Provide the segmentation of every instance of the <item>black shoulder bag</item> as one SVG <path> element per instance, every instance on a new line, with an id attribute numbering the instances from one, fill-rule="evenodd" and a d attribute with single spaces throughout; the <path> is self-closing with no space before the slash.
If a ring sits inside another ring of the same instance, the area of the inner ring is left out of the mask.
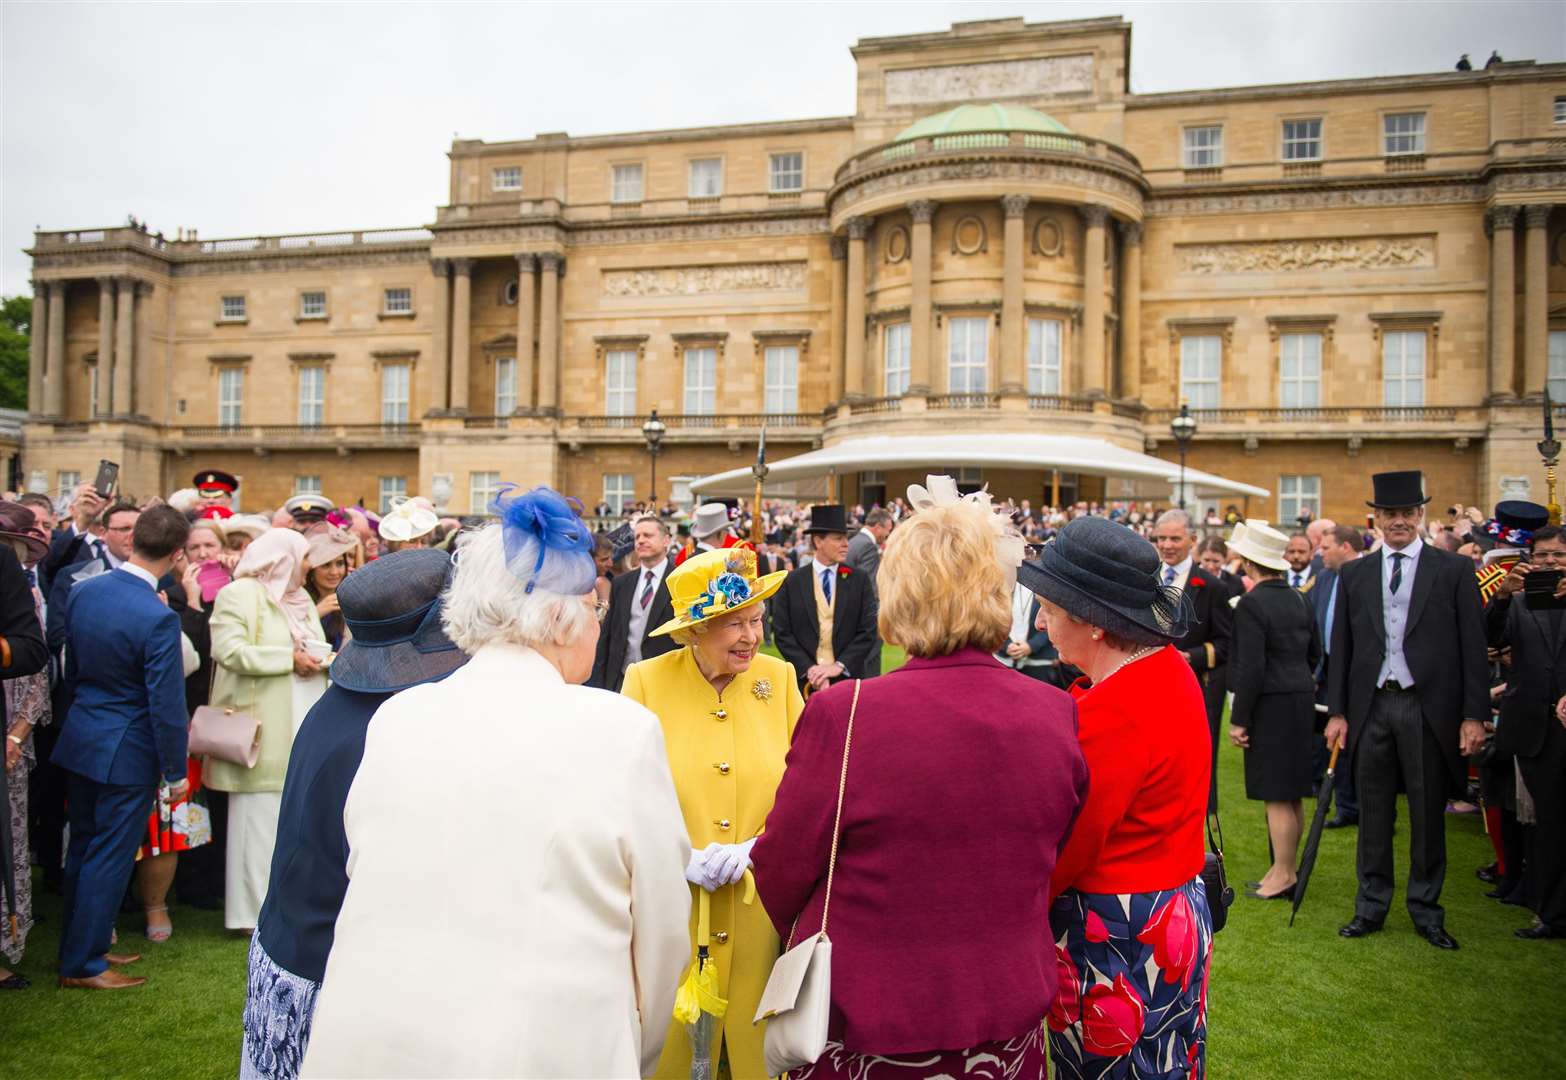
<path id="1" fill-rule="evenodd" d="M 1227 881 L 1223 852 L 1223 837 L 1220 820 L 1215 809 L 1206 819 L 1207 850 L 1201 875 L 1205 888 L 1214 934 L 1224 928 L 1227 920 L 1227 910 L 1234 900 L 1235 892 Z M 1215 825 L 1217 830 L 1217 840 L 1213 839 Z"/>

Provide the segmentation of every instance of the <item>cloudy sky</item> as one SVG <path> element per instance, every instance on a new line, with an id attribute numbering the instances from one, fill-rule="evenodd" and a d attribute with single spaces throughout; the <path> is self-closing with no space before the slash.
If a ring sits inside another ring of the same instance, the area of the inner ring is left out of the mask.
<path id="1" fill-rule="evenodd" d="M 583 134 L 850 114 L 855 106 L 851 44 L 860 37 L 934 31 L 955 21 L 1017 15 L 1038 21 L 1120 14 L 1133 22 L 1132 90 L 1142 92 L 1446 70 L 1466 51 L 1479 66 L 1493 48 L 1509 59 L 1566 59 L 1566 3 L 1470 2 L 1019 3 L 549 4 L 32 3 L 0 2 L 0 118 L 0 294 L 28 291 L 26 247 L 35 228 L 83 228 L 121 223 L 129 213 L 172 236 L 178 226 L 194 226 L 206 237 L 425 224 L 446 195 L 445 152 L 453 135 L 501 140 L 554 130 Z"/>

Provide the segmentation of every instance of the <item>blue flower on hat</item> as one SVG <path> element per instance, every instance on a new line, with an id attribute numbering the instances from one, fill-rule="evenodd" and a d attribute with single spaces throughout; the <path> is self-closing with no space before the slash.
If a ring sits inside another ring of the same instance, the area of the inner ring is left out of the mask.
<path id="1" fill-rule="evenodd" d="M 592 558 L 595 539 L 573 502 L 544 485 L 522 494 L 515 494 L 516 484 L 503 484 L 489 508 L 501 521 L 507 566 L 517 577 L 526 579 L 528 594 L 541 582 L 547 590 L 567 594 L 581 594 L 592 588 L 596 573 Z M 536 542 L 536 555 L 529 568 L 522 557 L 529 541 Z M 546 571 L 546 560 L 555 555 L 557 565 Z"/>

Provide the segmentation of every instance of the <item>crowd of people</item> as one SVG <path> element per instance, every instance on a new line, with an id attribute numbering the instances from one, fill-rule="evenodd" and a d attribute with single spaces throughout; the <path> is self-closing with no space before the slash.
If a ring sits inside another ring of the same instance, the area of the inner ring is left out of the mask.
<path id="1" fill-rule="evenodd" d="M 1528 502 L 1428 521 L 1421 473 L 1377 474 L 1364 528 L 1313 518 L 1291 533 L 1262 520 L 1129 504 L 1003 505 L 937 475 L 884 506 L 704 503 L 689 513 L 593 514 L 549 488 L 505 489 L 482 517 L 450 519 L 416 496 L 377 514 L 302 493 L 268 516 L 234 512 L 235 477 L 206 470 L 185 490 L 137 504 L 83 485 L 62 508 L 35 494 L 0 501 L 0 661 L 7 721 L 6 963 L 19 965 L 32 922 L 32 863 L 64 898 L 58 984 L 97 991 L 142 986 L 114 928 L 129 896 L 154 944 L 175 933 L 169 902 L 223 908 L 225 926 L 250 938 L 242 1077 L 475 1075 L 690 1076 L 1041 1075 L 1177 1077 L 1204 1070 L 1211 948 L 1233 894 L 1204 828 L 1216 813 L 1219 738 L 1242 749 L 1245 796 L 1263 804 L 1273 858 L 1243 890 L 1254 901 L 1295 899 L 1305 801 L 1337 761 L 1333 828 L 1357 828 L 1357 896 L 1343 938 L 1381 931 L 1392 900 L 1395 800 L 1408 794 L 1407 908 L 1416 933 L 1441 950 L 1459 947 L 1444 920 L 1445 816 L 1477 802 L 1496 849 L 1492 896 L 1534 911 L 1522 938 L 1566 936 L 1566 702 L 1556 670 L 1566 589 L 1566 535 Z M 814 1023 L 798 979 L 800 955 L 825 966 L 831 1006 Z M 882 645 L 900 648 L 908 662 L 883 675 Z M 418 972 L 387 942 L 419 942 Z M 25 989 L 27 977 L 4 968 L 0 988 Z"/>

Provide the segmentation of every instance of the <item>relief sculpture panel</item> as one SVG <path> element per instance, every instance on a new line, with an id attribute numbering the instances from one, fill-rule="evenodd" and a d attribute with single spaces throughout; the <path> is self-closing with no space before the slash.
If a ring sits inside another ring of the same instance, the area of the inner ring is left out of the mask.
<path id="1" fill-rule="evenodd" d="M 1093 88 L 1093 58 L 1091 54 L 1072 55 L 886 71 L 884 78 L 885 98 L 888 105 L 915 105 L 974 100 L 992 100 L 997 98 L 1090 92 Z"/>
<path id="2" fill-rule="evenodd" d="M 1179 273 L 1205 275 L 1317 271 L 1407 269 L 1435 267 L 1435 237 L 1430 235 L 1360 238 L 1340 238 L 1176 245 L 1175 252 Z"/>
<path id="3" fill-rule="evenodd" d="M 605 270 L 602 276 L 602 294 L 606 297 L 658 297 L 748 291 L 802 290 L 806 282 L 806 264 L 802 261 Z"/>

